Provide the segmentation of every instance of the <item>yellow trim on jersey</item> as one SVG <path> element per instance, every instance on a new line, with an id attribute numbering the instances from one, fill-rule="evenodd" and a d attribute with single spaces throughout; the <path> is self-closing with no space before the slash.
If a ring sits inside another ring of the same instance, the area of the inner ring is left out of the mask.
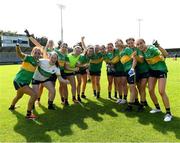
<path id="1" fill-rule="evenodd" d="M 146 59 L 147 63 L 153 65 L 151 64 L 155 64 L 160 61 L 164 61 L 164 57 L 160 55 L 156 56 L 152 58 Z"/>
<path id="2" fill-rule="evenodd" d="M 68 74 L 72 73 L 76 73 L 73 71 L 64 70 L 64 73 L 70 73 Z"/>
<path id="3" fill-rule="evenodd" d="M 65 65 L 65 61 L 60 61 L 62 60 L 58 61 L 60 67 L 64 67 Z"/>
<path id="4" fill-rule="evenodd" d="M 111 61 L 108 59 L 104 59 L 105 62 L 108 63 Z"/>
<path id="5" fill-rule="evenodd" d="M 97 64 L 102 62 L 103 60 L 103 58 L 99 58 L 99 59 L 90 60 L 90 63 L 93 64 Z"/>
<path id="6" fill-rule="evenodd" d="M 130 61 L 131 59 L 131 57 L 126 55 L 122 57 L 121 58 L 120 60 L 122 64 L 124 64 Z"/>
<path id="7" fill-rule="evenodd" d="M 120 59 L 119 56 L 115 56 L 111 61 L 112 64 L 114 64 L 118 63 Z"/>
<path id="8" fill-rule="evenodd" d="M 31 64 L 32 63 L 27 62 L 23 62 L 21 68 L 22 68 L 28 71 L 33 72 L 36 70 L 36 67 Z"/>
<path id="9" fill-rule="evenodd" d="M 142 63 L 143 63 L 144 60 L 138 56 L 136 56 L 136 58 L 137 62 Z"/>

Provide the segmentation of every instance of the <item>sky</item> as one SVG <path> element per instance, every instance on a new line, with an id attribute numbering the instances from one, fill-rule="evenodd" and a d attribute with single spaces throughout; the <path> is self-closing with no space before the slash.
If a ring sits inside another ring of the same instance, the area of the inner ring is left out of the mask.
<path id="1" fill-rule="evenodd" d="M 179 6 L 180 0 L 1 0 L 0 17 L 0 30 L 5 30 L 16 31 L 20 34 L 23 34 L 25 29 L 27 29 L 38 37 L 46 36 L 56 42 L 61 39 L 61 19 L 60 10 L 56 4 L 61 4 L 65 5 L 63 12 L 63 36 L 64 42 L 67 42 L 71 46 L 80 41 L 81 36 L 85 36 L 85 40 L 86 44 L 103 44 L 105 45 L 110 42 L 114 42 L 118 37 L 124 41 L 130 37 L 139 38 L 139 25 L 140 23 L 140 38 L 144 38 L 147 44 L 151 44 L 154 39 L 157 39 L 162 47 L 167 48 L 180 48 L 180 20 L 179 16 L 180 10 Z M 139 23 L 138 18 L 142 20 Z"/>

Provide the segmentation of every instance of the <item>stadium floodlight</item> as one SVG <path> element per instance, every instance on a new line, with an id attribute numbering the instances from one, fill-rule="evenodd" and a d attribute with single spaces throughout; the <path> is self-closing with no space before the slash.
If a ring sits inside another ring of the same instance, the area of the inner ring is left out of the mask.
<path id="1" fill-rule="evenodd" d="M 63 16 L 62 11 L 65 7 L 65 5 L 59 4 L 56 5 L 58 6 L 60 10 L 61 20 L 61 41 L 63 41 Z"/>
<path id="2" fill-rule="evenodd" d="M 137 19 L 138 21 L 138 35 L 140 39 L 141 36 L 141 21 L 144 20 L 139 18 Z"/>

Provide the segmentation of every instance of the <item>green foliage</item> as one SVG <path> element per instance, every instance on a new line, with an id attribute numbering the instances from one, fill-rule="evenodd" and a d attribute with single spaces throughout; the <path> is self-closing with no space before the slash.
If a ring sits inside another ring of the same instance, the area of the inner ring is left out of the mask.
<path id="1" fill-rule="evenodd" d="M 19 107 L 13 112 L 8 111 L 8 108 L 12 100 L 15 95 L 15 91 L 12 83 L 14 76 L 20 68 L 20 65 L 16 65 L 0 66 L 0 102 L 1 100 L 0 109 L 0 118 L 1 116 L 0 125 L 0 142 L 32 142 L 36 141 L 41 142 L 103 142 L 130 142 L 134 141 L 141 142 L 180 142 L 180 105 L 179 94 L 180 72 L 180 59 L 174 62 L 171 58 L 166 60 L 169 70 L 167 84 L 167 93 L 170 100 L 173 117 L 172 122 L 166 123 L 163 120 L 165 110 L 161 98 L 157 93 L 158 97 L 163 113 L 153 114 L 149 113 L 150 109 L 154 107 L 147 92 L 147 96 L 148 104 L 151 106 L 141 113 L 134 111 L 131 113 L 122 112 L 126 105 L 119 105 L 115 103 L 115 101 L 107 99 L 107 81 L 105 65 L 103 67 L 101 81 L 101 99 L 98 100 L 94 98 L 90 83 L 88 83 L 86 93 L 87 99 L 82 101 L 83 107 L 78 104 L 72 104 L 70 90 L 69 88 L 69 96 L 70 106 L 64 108 L 60 103 L 60 99 L 58 91 L 58 82 L 56 86 L 57 95 L 56 93 L 55 104 L 58 110 L 52 111 L 47 110 L 47 90 L 44 90 L 40 107 L 36 107 L 35 114 L 38 115 L 38 119 L 34 121 L 30 121 L 25 118 L 27 103 L 29 97 L 25 95 L 17 104 Z"/>
<path id="2" fill-rule="evenodd" d="M 36 36 L 37 41 L 43 46 L 45 46 L 48 40 L 47 37 L 43 37 L 37 38 Z"/>
<path id="3" fill-rule="evenodd" d="M 17 35 L 17 31 L 14 32 L 9 30 L 10 31 L 6 31 L 0 30 L 0 35 L 2 35 L 13 36 Z"/>

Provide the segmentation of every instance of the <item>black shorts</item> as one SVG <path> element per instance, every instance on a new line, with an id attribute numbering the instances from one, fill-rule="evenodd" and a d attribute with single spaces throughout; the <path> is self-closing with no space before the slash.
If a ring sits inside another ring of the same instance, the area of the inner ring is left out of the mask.
<path id="1" fill-rule="evenodd" d="M 32 85 L 35 85 L 47 82 L 49 81 L 53 82 L 55 82 L 51 80 L 53 79 L 49 78 L 48 79 L 44 81 L 40 81 L 38 80 L 32 79 Z"/>
<path id="2" fill-rule="evenodd" d="M 127 74 L 123 71 L 115 71 L 115 72 L 114 76 L 117 77 L 125 77 L 126 75 Z"/>
<path id="3" fill-rule="evenodd" d="M 57 78 L 56 74 L 54 74 L 47 80 L 49 81 L 56 82 Z"/>
<path id="4" fill-rule="evenodd" d="M 148 72 L 142 73 L 137 73 L 136 75 L 137 79 L 149 78 L 150 75 L 149 70 Z"/>
<path id="5" fill-rule="evenodd" d="M 89 71 L 91 76 L 101 76 L 101 71 L 95 71 L 97 72 L 92 71 Z"/>
<path id="6" fill-rule="evenodd" d="M 64 73 L 63 69 L 61 72 L 61 76 L 63 79 L 67 79 L 66 74 L 67 73 Z"/>
<path id="7" fill-rule="evenodd" d="M 69 76 L 75 76 L 77 74 L 74 72 L 72 73 L 65 73 L 66 77 Z"/>
<path id="8" fill-rule="evenodd" d="M 128 84 L 135 84 L 136 82 L 136 74 L 130 77 L 127 71 L 126 74 Z"/>
<path id="9" fill-rule="evenodd" d="M 82 69 L 84 70 L 80 70 L 75 73 L 78 74 L 82 75 L 87 74 L 87 73 L 86 69 Z"/>
<path id="10" fill-rule="evenodd" d="M 108 71 L 107 69 L 107 76 L 114 76 L 115 74 L 115 72 L 113 71 Z"/>
<path id="11" fill-rule="evenodd" d="M 14 80 L 13 82 L 15 90 L 16 89 L 17 90 L 27 85 L 30 85 L 26 83 L 19 83 Z"/>
<path id="12" fill-rule="evenodd" d="M 158 70 L 151 70 L 149 71 L 150 75 L 149 77 L 162 78 L 167 78 L 167 72 Z"/>

